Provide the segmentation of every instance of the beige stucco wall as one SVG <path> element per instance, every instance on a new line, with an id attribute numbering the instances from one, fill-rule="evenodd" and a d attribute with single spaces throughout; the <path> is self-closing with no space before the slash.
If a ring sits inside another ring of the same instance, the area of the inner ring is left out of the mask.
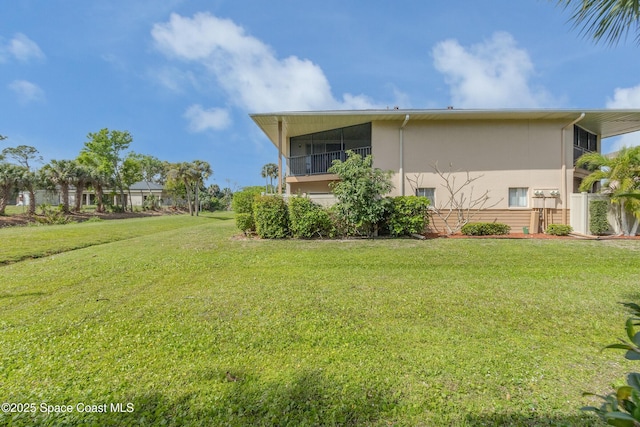
<path id="1" fill-rule="evenodd" d="M 490 204 L 496 203 L 495 209 L 519 209 L 507 207 L 509 187 L 524 187 L 529 189 L 529 208 L 538 207 L 540 200 L 533 200 L 533 191 L 537 189 L 546 190 L 547 194 L 552 190 L 559 190 L 562 197 L 546 201 L 547 207 L 562 209 L 564 202 L 561 164 L 562 128 L 568 123 L 531 121 L 409 121 L 403 130 L 404 152 L 404 195 L 414 194 L 414 186 L 435 188 L 436 205 L 445 201 L 447 193 L 442 187 L 443 181 L 435 172 L 433 166 L 437 163 L 439 170 L 448 171 L 451 163 L 456 184 L 464 182 L 468 170 L 472 177 L 483 175 L 473 185 L 473 195 L 479 195 L 489 190 Z M 373 122 L 372 149 L 375 167 L 393 170 L 395 187 L 391 195 L 400 195 L 402 186 L 400 180 L 400 122 Z M 568 165 L 572 163 L 573 132 L 571 128 L 566 131 L 565 158 Z M 573 188 L 572 167 L 567 167 L 566 174 L 570 193 Z"/>

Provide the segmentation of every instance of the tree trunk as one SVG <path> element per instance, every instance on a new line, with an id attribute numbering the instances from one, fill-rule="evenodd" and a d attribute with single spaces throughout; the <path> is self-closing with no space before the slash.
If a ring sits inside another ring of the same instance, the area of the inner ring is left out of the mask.
<path id="1" fill-rule="evenodd" d="M 61 184 L 61 192 L 62 198 L 63 212 L 65 213 L 69 213 L 69 188 L 68 184 Z"/>
<path id="2" fill-rule="evenodd" d="M 624 235 L 627 236 L 629 235 L 629 229 L 626 212 L 625 208 L 625 204 L 624 200 L 620 200 L 620 210 L 621 226 L 621 230 Z"/>
<path id="3" fill-rule="evenodd" d="M 194 205 L 195 211 L 195 215 L 198 216 L 199 216 L 199 186 L 200 185 L 196 184 L 195 193 L 195 207 Z"/>
<path id="4" fill-rule="evenodd" d="M 95 189 L 96 205 L 97 205 L 96 210 L 99 214 L 100 213 L 104 212 L 103 195 L 103 190 L 102 185 L 95 185 Z"/>
<path id="5" fill-rule="evenodd" d="M 81 211 L 83 192 L 84 194 L 84 183 L 78 183 L 76 187 L 74 212 L 79 212 Z"/>
<path id="6" fill-rule="evenodd" d="M 30 215 L 34 215 L 36 210 L 35 192 L 33 188 L 29 188 L 31 189 L 28 189 L 29 195 L 29 203 L 28 214 Z"/>

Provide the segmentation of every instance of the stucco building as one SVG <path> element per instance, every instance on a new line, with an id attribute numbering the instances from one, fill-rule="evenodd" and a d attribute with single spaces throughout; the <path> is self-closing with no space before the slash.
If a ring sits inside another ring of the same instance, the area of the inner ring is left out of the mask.
<path id="1" fill-rule="evenodd" d="M 322 203 L 333 203 L 328 184 L 338 178 L 326 172 L 334 159 L 344 159 L 347 149 L 365 155 L 372 153 L 375 167 L 393 171 L 394 188 L 390 195 L 426 195 L 436 208 L 445 206 L 450 196 L 443 179 L 436 171 L 451 172 L 457 187 L 469 176 L 478 178 L 463 191 L 469 199 L 472 186 L 474 197 L 487 192 L 489 209 L 482 211 L 474 220 L 505 222 L 515 229 L 527 226 L 537 227 L 552 223 L 570 224 L 571 194 L 577 192 L 582 179 L 588 172 L 575 166 L 575 160 L 585 152 L 602 150 L 602 139 L 640 130 L 640 110 L 448 110 L 383 110 L 292 112 L 254 114 L 250 116 L 278 149 L 281 179 L 286 181 L 286 194 L 305 194 Z"/>

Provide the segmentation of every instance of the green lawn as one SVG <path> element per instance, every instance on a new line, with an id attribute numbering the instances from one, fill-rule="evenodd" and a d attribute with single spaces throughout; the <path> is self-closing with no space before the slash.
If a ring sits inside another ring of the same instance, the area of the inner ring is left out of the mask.
<path id="1" fill-rule="evenodd" d="M 262 241 L 237 239 L 231 214 L 213 214 L 199 217 L 176 216 L 45 227 L 0 228 L 0 402 L 35 403 L 36 413 L 0 412 L 0 425 L 377 425 L 467 425 L 599 425 L 593 416 L 580 414 L 579 407 L 594 402 L 581 396 L 582 391 L 605 392 L 638 366 L 624 360 L 620 352 L 599 350 L 622 335 L 626 312 L 616 302 L 639 299 L 640 241 L 457 240 Z M 71 405 L 71 412 L 46 414 L 47 405 Z M 79 412 L 87 404 L 107 413 Z M 127 407 L 133 412 L 112 412 L 118 402 Z M 235 383 L 226 380 L 226 371 L 241 379 Z"/>

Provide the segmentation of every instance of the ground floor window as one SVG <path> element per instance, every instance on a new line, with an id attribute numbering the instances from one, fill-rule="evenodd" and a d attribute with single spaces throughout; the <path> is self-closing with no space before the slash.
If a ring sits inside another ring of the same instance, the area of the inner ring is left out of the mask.
<path id="1" fill-rule="evenodd" d="M 428 198 L 430 202 L 430 206 L 435 206 L 435 188 L 417 188 L 416 191 L 416 196 L 420 196 Z"/>
<path id="2" fill-rule="evenodd" d="M 528 189 L 520 187 L 518 188 L 509 188 L 509 207 L 528 207 Z"/>

